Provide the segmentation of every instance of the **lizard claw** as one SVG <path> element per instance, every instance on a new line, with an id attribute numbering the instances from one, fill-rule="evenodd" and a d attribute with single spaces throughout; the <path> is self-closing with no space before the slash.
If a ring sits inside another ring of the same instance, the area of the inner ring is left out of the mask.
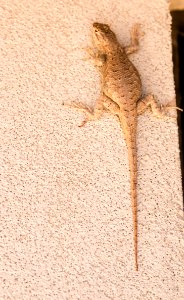
<path id="1" fill-rule="evenodd" d="M 132 29 L 132 33 L 131 31 L 133 37 L 142 37 L 146 34 L 141 30 L 141 24 L 140 23 L 136 23 L 133 27 Z"/>
<path id="2" fill-rule="evenodd" d="M 168 103 L 164 108 L 163 106 L 161 107 L 163 111 L 164 109 L 165 113 L 169 111 L 170 110 L 175 109 L 173 110 L 178 110 L 182 112 L 183 112 L 183 109 L 180 108 L 175 106 L 171 106 L 172 104 L 172 102 Z M 173 116 L 169 115 L 167 115 L 168 118 L 173 119 L 177 119 L 177 115 Z"/>
<path id="3" fill-rule="evenodd" d="M 82 123 L 79 125 L 77 126 L 81 128 L 82 127 L 87 123 L 88 119 L 86 119 L 88 118 L 84 119 Z"/>
<path id="4" fill-rule="evenodd" d="M 72 102 L 68 104 L 64 104 L 64 105 L 72 108 L 77 109 L 83 112 L 86 116 L 86 118 L 84 120 L 78 127 L 82 127 L 90 120 L 90 116 L 92 116 L 92 111 L 90 107 L 80 102 L 78 102 L 72 101 Z"/>
<path id="5" fill-rule="evenodd" d="M 170 106 L 166 106 L 165 109 L 168 110 L 173 109 L 178 110 L 182 112 L 183 112 L 183 109 L 179 108 L 180 107 Z"/>
<path id="6" fill-rule="evenodd" d="M 94 60 L 96 56 L 95 57 L 95 53 L 94 50 L 90 47 L 84 47 L 83 50 L 85 50 L 85 51 L 88 55 L 82 59 L 85 61 L 88 60 Z"/>
<path id="7" fill-rule="evenodd" d="M 64 103 L 63 105 L 73 108 L 78 109 L 82 111 L 86 112 L 87 110 L 91 112 L 91 109 L 86 105 L 80 102 L 73 101 L 70 103 L 66 103 L 66 104 Z"/>

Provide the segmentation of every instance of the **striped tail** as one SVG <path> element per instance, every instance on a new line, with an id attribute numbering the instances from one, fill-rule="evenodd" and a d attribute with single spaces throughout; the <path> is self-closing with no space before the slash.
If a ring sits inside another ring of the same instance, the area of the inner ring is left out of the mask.
<path id="1" fill-rule="evenodd" d="M 131 197 L 131 201 L 132 211 L 133 221 L 134 241 L 134 246 L 135 264 L 135 268 L 137 272 L 138 270 L 138 229 L 137 210 L 137 159 L 136 140 L 136 135 L 135 131 L 128 134 L 127 138 L 128 156 L 130 172 L 130 185 L 131 191 L 130 189 Z"/>

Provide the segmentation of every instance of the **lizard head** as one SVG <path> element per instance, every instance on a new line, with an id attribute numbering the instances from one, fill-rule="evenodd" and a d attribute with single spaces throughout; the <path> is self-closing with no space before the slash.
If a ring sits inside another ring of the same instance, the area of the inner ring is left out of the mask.
<path id="1" fill-rule="evenodd" d="M 114 33 L 107 24 L 97 23 L 93 23 L 93 39 L 96 46 L 99 50 L 103 51 L 107 50 L 111 50 L 116 45 L 117 41 L 116 35 Z"/>

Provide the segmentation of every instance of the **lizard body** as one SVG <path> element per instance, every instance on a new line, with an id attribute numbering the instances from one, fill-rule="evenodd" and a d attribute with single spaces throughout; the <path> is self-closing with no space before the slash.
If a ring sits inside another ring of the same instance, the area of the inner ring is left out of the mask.
<path id="1" fill-rule="evenodd" d="M 136 142 L 137 116 L 142 113 L 150 106 L 154 114 L 158 117 L 162 117 L 167 115 L 163 107 L 159 106 L 155 99 L 152 95 L 148 95 L 141 99 L 142 93 L 142 89 L 141 80 L 138 71 L 129 59 L 128 55 L 138 50 L 139 43 L 138 38 L 140 34 L 138 29 L 138 25 L 135 25 L 131 33 L 131 44 L 127 47 L 120 45 L 115 34 L 108 25 L 99 23 L 93 23 L 93 39 L 96 50 L 95 51 L 88 47 L 88 52 L 101 73 L 101 94 L 95 105 L 94 110 L 91 110 L 88 106 L 81 103 L 73 102 L 71 106 L 83 111 L 86 115 L 86 118 L 80 126 L 83 126 L 87 121 L 99 119 L 105 110 L 107 110 L 118 116 L 125 138 L 128 150 L 129 168 L 130 170 L 131 202 L 133 218 L 134 242 L 135 266 L 136 271 L 138 271 L 138 233 L 137 210 L 137 191 L 136 187 L 137 183 L 137 157 Z"/>
<path id="2" fill-rule="evenodd" d="M 132 210 L 133 216 L 134 238 L 135 266 L 138 271 L 137 247 L 138 249 L 137 232 L 137 194 L 136 190 L 137 178 L 137 160 L 136 139 L 137 117 L 136 103 L 141 98 L 141 81 L 137 70 L 128 57 L 124 48 L 119 43 L 115 35 L 106 24 L 93 23 L 94 33 L 94 40 L 99 51 L 103 51 L 104 59 L 104 63 L 102 67 L 102 93 L 104 94 L 119 106 L 119 111 L 118 115 L 120 120 L 121 126 L 123 130 L 128 150 L 128 154 L 130 173 L 131 194 Z"/>

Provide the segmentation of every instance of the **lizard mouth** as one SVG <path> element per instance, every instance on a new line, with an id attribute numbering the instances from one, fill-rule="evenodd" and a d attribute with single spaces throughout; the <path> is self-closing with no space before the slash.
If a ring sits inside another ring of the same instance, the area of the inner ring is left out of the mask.
<path id="1" fill-rule="evenodd" d="M 99 41 L 100 37 L 98 36 L 100 35 L 98 29 L 95 27 L 93 27 L 93 35 L 95 39 Z"/>
<path id="2" fill-rule="evenodd" d="M 102 24 L 98 23 L 93 23 L 93 34 L 94 38 L 98 41 L 101 41 L 103 35 L 103 31 L 101 27 L 102 27 Z"/>
<path id="3" fill-rule="evenodd" d="M 93 31 L 95 35 L 98 34 L 99 31 L 97 26 L 95 25 L 98 23 L 94 23 L 93 26 Z"/>
<path id="4" fill-rule="evenodd" d="M 96 35 L 101 33 L 103 30 L 103 26 L 105 25 L 96 22 L 94 23 L 93 24 L 93 30 Z"/>

